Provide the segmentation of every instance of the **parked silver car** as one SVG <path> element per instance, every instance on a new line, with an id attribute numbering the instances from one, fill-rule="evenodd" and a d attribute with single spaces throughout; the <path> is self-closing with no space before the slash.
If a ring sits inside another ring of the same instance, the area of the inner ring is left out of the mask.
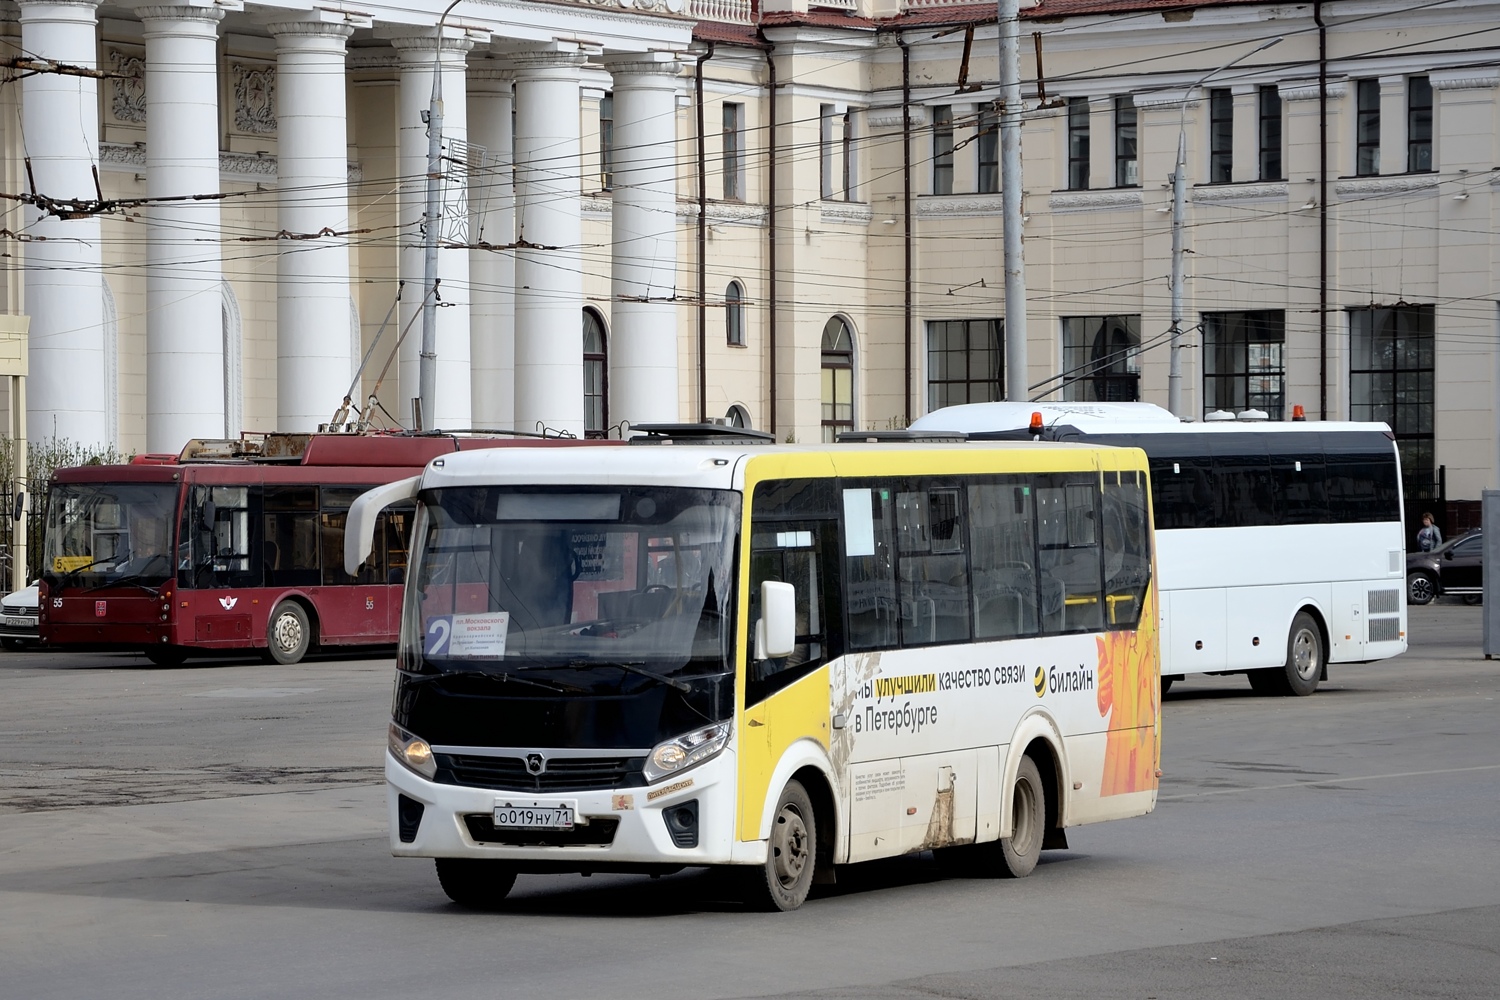
<path id="1" fill-rule="evenodd" d="M 0 598 L 0 645 L 9 650 L 20 650 L 36 644 L 39 640 L 38 620 L 39 590 L 37 583 Z"/>

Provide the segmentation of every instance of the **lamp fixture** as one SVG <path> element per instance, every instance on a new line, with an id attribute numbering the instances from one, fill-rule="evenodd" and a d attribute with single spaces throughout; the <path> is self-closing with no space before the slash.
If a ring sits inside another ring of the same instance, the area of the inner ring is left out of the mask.
<path id="1" fill-rule="evenodd" d="M 1307 201 L 1301 206 L 1299 210 L 1309 210 L 1317 207 L 1317 199 L 1314 197 L 1309 197 Z"/>
<path id="2" fill-rule="evenodd" d="M 1468 200 L 1469 196 L 1468 191 L 1460 191 L 1460 192 L 1452 196 L 1452 200 L 1457 201 L 1463 201 Z"/>

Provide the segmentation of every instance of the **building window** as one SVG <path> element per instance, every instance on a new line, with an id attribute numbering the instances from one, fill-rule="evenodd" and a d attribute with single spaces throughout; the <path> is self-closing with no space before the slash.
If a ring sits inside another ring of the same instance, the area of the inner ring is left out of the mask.
<path id="1" fill-rule="evenodd" d="M 744 316 L 744 290 L 738 281 L 733 281 L 726 288 L 725 299 L 726 343 L 731 346 L 746 347 L 746 336 Z"/>
<path id="2" fill-rule="evenodd" d="M 1274 420 L 1284 419 L 1285 371 L 1284 367 L 1285 313 L 1281 309 L 1239 312 L 1207 313 L 1203 316 L 1204 346 L 1204 412 L 1223 410 L 1237 413 L 1247 409 L 1263 410 Z"/>
<path id="3" fill-rule="evenodd" d="M 1068 190 L 1087 190 L 1089 186 L 1090 164 L 1090 111 L 1088 99 L 1083 97 L 1068 98 L 1067 136 L 1068 146 Z"/>
<path id="4" fill-rule="evenodd" d="M 953 110 L 951 105 L 933 106 L 932 161 L 932 193 L 936 195 L 949 195 L 953 193 L 954 147 Z"/>
<path id="5" fill-rule="evenodd" d="M 1434 494 L 1435 451 L 1434 444 L 1434 368 L 1435 306 L 1429 305 L 1406 305 L 1351 310 L 1350 419 L 1365 421 L 1384 421 L 1395 433 L 1408 500 L 1431 498 Z"/>
<path id="6" fill-rule="evenodd" d="M 997 193 L 1000 189 L 999 150 L 999 116 L 994 106 L 990 105 L 981 110 L 978 118 L 977 151 L 977 193 Z"/>
<path id="7" fill-rule="evenodd" d="M 834 442 L 840 432 L 853 431 L 853 339 L 849 324 L 842 317 L 834 316 L 825 323 L 822 339 L 821 371 L 822 379 L 822 436 L 824 442 Z"/>
<path id="8" fill-rule="evenodd" d="M 1408 172 L 1424 172 L 1432 170 L 1433 105 L 1433 93 L 1429 78 L 1425 76 L 1415 76 L 1408 79 L 1407 112 L 1408 124 L 1407 133 L 1408 145 L 1407 168 Z"/>
<path id="9" fill-rule="evenodd" d="M 612 190 L 613 158 L 613 92 L 604 94 L 599 103 L 599 147 L 600 181 L 601 190 Z"/>
<path id="10" fill-rule="evenodd" d="M 745 197 L 744 184 L 744 104 L 724 102 L 722 106 L 722 143 L 723 199 L 729 201 L 743 201 Z"/>
<path id="11" fill-rule="evenodd" d="M 1115 97 L 1115 187 L 1134 187 L 1139 185 L 1137 150 L 1137 110 L 1132 96 L 1124 95 Z"/>
<path id="12" fill-rule="evenodd" d="M 1356 90 L 1357 111 L 1356 126 L 1356 174 L 1360 176 L 1378 175 L 1380 171 L 1380 85 L 1377 79 L 1358 80 Z"/>
<path id="13" fill-rule="evenodd" d="M 1002 321 L 997 318 L 928 322 L 928 411 L 946 406 L 965 403 L 997 401 L 1003 398 L 1003 352 L 1001 340 Z"/>
<path id="14" fill-rule="evenodd" d="M 857 186 L 856 163 L 854 144 L 854 128 L 853 111 L 846 111 L 842 117 L 842 200 L 847 201 L 855 201 L 855 191 Z"/>
<path id="15" fill-rule="evenodd" d="M 834 198 L 834 187 L 838 175 L 835 162 L 835 146 L 833 140 L 833 132 L 835 117 L 835 105 L 823 103 L 820 107 L 819 123 L 820 185 L 820 197 L 825 200 Z"/>
<path id="16" fill-rule="evenodd" d="M 585 438 L 605 438 L 608 429 L 607 372 L 607 346 L 603 321 L 599 314 L 591 309 L 583 309 L 583 349 L 585 428 Z"/>
<path id="17" fill-rule="evenodd" d="M 1214 88 L 1209 91 L 1210 119 L 1210 182 L 1218 184 L 1232 182 L 1233 164 L 1233 95 L 1229 88 Z"/>
<path id="18" fill-rule="evenodd" d="M 1278 86 L 1260 86 L 1258 94 L 1259 172 L 1259 180 L 1268 181 L 1284 179 L 1282 164 L 1282 149 L 1283 109 Z"/>
<path id="19" fill-rule="evenodd" d="M 727 410 L 725 421 L 729 427 L 747 429 L 752 427 L 748 411 L 742 406 L 736 403 Z"/>
<path id="20" fill-rule="evenodd" d="M 1063 395 L 1067 401 L 1137 401 L 1139 397 L 1138 353 L 1141 345 L 1139 315 L 1063 317 Z"/>

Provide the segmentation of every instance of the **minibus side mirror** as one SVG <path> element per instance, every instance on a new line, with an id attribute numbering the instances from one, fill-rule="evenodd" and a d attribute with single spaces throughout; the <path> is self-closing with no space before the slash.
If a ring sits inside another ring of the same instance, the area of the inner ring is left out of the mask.
<path id="1" fill-rule="evenodd" d="M 760 604 L 762 616 L 756 623 L 755 644 L 755 656 L 757 660 L 780 658 L 789 655 L 796 645 L 796 590 L 792 584 L 776 581 L 764 581 L 761 585 Z"/>
<path id="2" fill-rule="evenodd" d="M 370 556 L 373 549 L 375 528 L 379 514 L 386 507 L 394 503 L 415 498 L 419 491 L 421 478 L 417 476 L 373 488 L 355 499 L 346 518 L 344 540 L 344 562 L 346 573 L 351 577 L 357 577 L 361 567 Z"/>

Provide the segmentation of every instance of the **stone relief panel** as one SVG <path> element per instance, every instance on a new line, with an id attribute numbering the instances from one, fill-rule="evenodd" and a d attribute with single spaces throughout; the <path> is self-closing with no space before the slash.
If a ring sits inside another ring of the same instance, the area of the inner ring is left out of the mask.
<path id="1" fill-rule="evenodd" d="M 144 51 L 110 47 L 106 53 L 110 72 L 120 75 L 111 78 L 108 90 L 108 113 L 114 121 L 122 124 L 143 125 L 146 120 L 145 64 Z"/>
<path id="2" fill-rule="evenodd" d="M 252 135 L 274 135 L 277 131 L 275 83 L 276 67 L 242 63 L 231 63 L 230 70 L 235 131 Z"/>

